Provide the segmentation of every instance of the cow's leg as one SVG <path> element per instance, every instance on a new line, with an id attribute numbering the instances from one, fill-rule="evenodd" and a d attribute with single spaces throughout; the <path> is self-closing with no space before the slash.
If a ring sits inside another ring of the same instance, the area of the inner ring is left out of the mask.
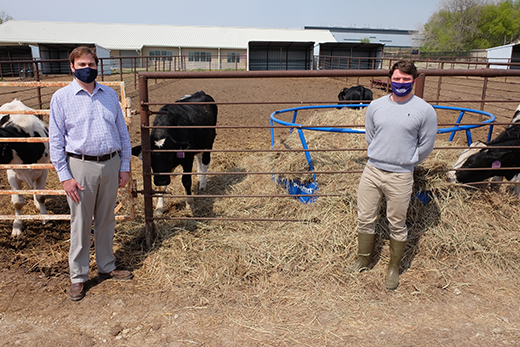
<path id="1" fill-rule="evenodd" d="M 188 209 L 192 209 L 194 200 L 191 196 L 192 179 L 192 175 L 190 174 L 183 174 L 182 177 L 182 183 L 188 196 L 186 200 Z M 184 173 L 191 173 L 192 171 L 193 162 L 193 158 L 192 156 L 191 160 L 187 160 L 182 164 Z"/>
<path id="2" fill-rule="evenodd" d="M 157 203 L 155 211 L 156 214 L 162 215 L 164 212 L 164 198 L 161 194 L 158 198 Z M 157 186 L 157 190 L 165 193 L 167 186 Z"/>
<path id="3" fill-rule="evenodd" d="M 498 184 L 491 184 L 490 186 L 490 190 L 496 192 L 498 192 L 500 189 L 500 185 Z M 495 176 L 490 180 L 493 182 L 499 182 L 503 181 L 504 176 Z"/>
<path id="4" fill-rule="evenodd" d="M 515 194 L 518 195 L 520 195 L 520 184 L 515 184 L 513 189 Z M 511 180 L 511 182 L 515 182 L 520 183 L 520 174 L 516 174 Z"/>
<path id="5" fill-rule="evenodd" d="M 41 172 L 39 176 L 33 181 L 34 183 L 33 189 L 45 189 L 46 181 L 48 173 L 48 170 L 41 170 Z M 46 215 L 47 213 L 46 207 L 45 204 L 45 195 L 34 195 L 34 203 L 37 208 L 39 208 L 41 216 L 42 215 Z M 42 220 L 42 224 L 46 224 L 46 219 Z"/>
<path id="6" fill-rule="evenodd" d="M 7 174 L 9 183 L 10 183 L 11 189 L 16 190 L 21 190 L 21 180 L 19 180 L 14 170 L 7 170 Z M 24 199 L 23 195 L 12 195 L 11 199 L 15 210 L 15 215 L 21 215 L 21 210 L 24 204 Z M 22 234 L 23 227 L 23 222 L 19 219 L 15 219 L 13 223 L 12 236 L 16 237 Z"/>
<path id="7" fill-rule="evenodd" d="M 195 156 L 198 166 L 198 172 L 203 174 L 200 175 L 199 190 L 205 190 L 207 184 L 206 177 L 205 173 L 207 172 L 209 165 L 209 152 L 204 152 L 206 153 L 200 153 Z M 204 158 L 206 154 L 208 158 Z"/>

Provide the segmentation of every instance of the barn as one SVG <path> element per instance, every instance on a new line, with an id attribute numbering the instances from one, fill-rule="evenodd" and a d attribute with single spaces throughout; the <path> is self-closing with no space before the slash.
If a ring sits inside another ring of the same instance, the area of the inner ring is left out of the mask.
<path id="1" fill-rule="evenodd" d="M 22 64 L 5 64 L 6 61 L 25 61 L 30 65 L 33 59 L 45 61 L 37 66 L 43 74 L 69 73 L 68 64 L 65 60 L 72 49 L 80 44 L 95 47 L 103 63 L 104 74 L 109 74 L 112 69 L 127 68 L 152 68 L 159 64 L 170 66 L 174 70 L 302 70 L 338 68 L 335 60 L 322 63 L 313 60 L 314 56 L 367 57 L 381 57 L 384 49 L 411 49 L 413 45 L 411 37 L 413 31 L 388 29 L 308 27 L 301 29 L 244 28 L 129 24 L 10 20 L 0 24 L 0 56 L 2 76 L 16 76 L 21 72 L 25 73 L 32 67 Z M 341 58 L 340 69 L 381 68 L 371 62 Z"/>
<path id="2" fill-rule="evenodd" d="M 315 43 L 313 42 L 262 42 L 255 41 L 248 44 L 249 71 L 262 70 L 311 70 Z"/>
<path id="3" fill-rule="evenodd" d="M 319 53 L 317 61 L 318 69 L 381 69 L 381 60 L 375 58 L 383 58 L 383 53 L 384 45 L 379 43 L 363 43 L 365 42 L 349 43 L 338 42 L 336 43 L 321 43 L 319 46 Z"/>
<path id="4" fill-rule="evenodd" d="M 520 48 L 520 44 L 516 43 L 511 44 L 490 48 L 486 50 L 487 54 L 488 61 L 491 63 L 499 63 L 497 64 L 490 65 L 490 68 L 503 69 L 520 69 Z M 518 66 L 510 65 L 500 65 L 503 64 L 508 64 L 513 63 L 519 64 Z"/>
<path id="5" fill-rule="evenodd" d="M 394 53 L 403 52 L 411 52 L 414 50 L 418 49 L 421 44 L 418 31 L 411 30 L 375 28 L 361 27 L 363 28 L 353 27 L 336 27 L 314 26 L 305 26 L 305 30 L 329 30 L 334 37 L 336 42 L 341 43 L 358 43 L 362 42 L 367 43 L 384 45 L 386 52 Z"/>
<path id="6" fill-rule="evenodd" d="M 132 67 L 135 62 L 141 67 L 159 62 L 171 64 L 182 70 L 193 70 L 197 69 L 212 70 L 238 69 L 247 70 L 249 66 L 248 50 L 251 49 L 254 59 L 253 69 L 257 69 L 265 63 L 258 60 L 269 57 L 268 66 L 271 70 L 275 64 L 279 69 L 281 61 L 284 69 L 309 69 L 313 66 L 308 60 L 312 57 L 314 46 L 320 43 L 336 41 L 329 30 L 277 29 L 156 25 L 93 23 L 26 21 L 11 20 L 0 24 L 0 47 L 4 60 L 11 61 L 21 59 L 66 59 L 71 50 L 78 45 L 95 46 L 101 57 L 130 58 L 121 60 L 122 67 Z M 42 66 L 44 73 L 68 73 L 68 63 L 51 62 Z M 110 69 L 110 62 L 112 67 L 119 68 L 119 59 L 109 59 L 104 68 Z M 281 46 L 283 58 L 274 58 L 274 51 L 279 54 Z M 258 44 L 249 46 L 250 41 Z M 135 59 L 140 57 L 147 57 L 148 59 Z M 6 67 L 6 74 L 10 68 Z"/>

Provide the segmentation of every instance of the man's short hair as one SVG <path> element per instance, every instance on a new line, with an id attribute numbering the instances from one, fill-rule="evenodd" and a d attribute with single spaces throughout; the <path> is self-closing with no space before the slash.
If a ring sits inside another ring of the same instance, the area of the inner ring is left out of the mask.
<path id="1" fill-rule="evenodd" d="M 415 80 L 418 76 L 417 68 L 412 60 L 400 60 L 393 64 L 393 65 L 389 72 L 389 77 L 392 78 L 392 76 L 396 69 L 400 70 L 402 72 L 413 76 Z"/>
<path id="2" fill-rule="evenodd" d="M 74 65 L 74 62 L 77 58 L 89 55 L 92 55 L 96 63 L 97 66 L 98 64 L 99 59 L 97 56 L 94 50 L 86 46 L 81 46 L 77 47 L 71 52 L 69 56 L 69 60 L 72 65 Z"/>

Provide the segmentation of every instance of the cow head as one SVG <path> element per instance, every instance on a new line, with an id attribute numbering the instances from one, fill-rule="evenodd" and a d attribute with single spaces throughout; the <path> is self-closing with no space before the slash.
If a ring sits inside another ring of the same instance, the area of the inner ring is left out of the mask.
<path id="1" fill-rule="evenodd" d="M 154 173 L 164 173 L 171 172 L 185 160 L 190 160 L 186 157 L 193 157 L 193 154 L 191 154 L 180 151 L 181 152 L 152 152 L 151 159 L 151 165 Z M 190 149 L 189 143 L 175 141 L 170 135 L 163 138 L 154 140 L 153 139 L 151 144 L 152 150 L 158 150 L 162 149 L 167 150 L 181 150 Z M 158 175 L 154 177 L 154 184 L 158 186 L 167 186 L 170 182 L 170 175 Z"/>
<path id="2" fill-rule="evenodd" d="M 182 164 L 186 160 L 193 161 L 193 154 L 180 151 L 181 152 L 151 152 L 151 165 L 153 173 L 168 173 L 173 171 L 177 166 Z M 181 150 L 190 149 L 189 143 L 184 142 L 178 142 L 168 135 L 160 139 L 151 139 L 151 150 Z M 157 175 L 153 177 L 155 186 L 167 186 L 170 182 L 170 175 Z M 142 158 L 142 146 L 136 146 L 132 148 L 132 155 Z"/>
<path id="3" fill-rule="evenodd" d="M 502 167 L 515 167 L 519 166 L 515 162 L 518 155 L 518 151 L 485 148 L 479 151 L 478 153 L 471 155 L 461 167 L 462 169 L 467 168 L 482 168 L 486 170 L 479 170 L 457 171 L 456 174 L 457 180 L 462 183 L 466 183 L 483 181 L 494 176 L 503 176 L 509 180 L 520 171 L 520 167 L 516 170 L 497 170 Z"/>
<path id="4" fill-rule="evenodd" d="M 343 88 L 338 95 L 338 100 L 346 100 L 345 98 L 347 93 L 349 89 L 350 88 Z"/>

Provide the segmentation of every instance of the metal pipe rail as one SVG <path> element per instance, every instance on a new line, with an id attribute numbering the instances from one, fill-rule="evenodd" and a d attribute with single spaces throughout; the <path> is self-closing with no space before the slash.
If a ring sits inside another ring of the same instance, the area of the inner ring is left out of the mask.
<path id="1" fill-rule="evenodd" d="M 119 203 L 114 210 L 114 214 L 121 210 L 125 203 L 130 203 L 130 210 L 128 215 L 116 215 L 116 220 L 125 220 L 134 219 L 134 215 L 136 192 L 136 181 L 131 179 L 126 188 L 118 189 L 118 193 L 121 198 Z M 35 81 L 31 82 L 0 82 L 0 87 L 11 87 L 15 86 L 22 87 L 35 87 L 38 89 L 42 87 L 63 87 L 69 85 L 72 81 L 66 81 L 42 82 Z M 102 84 L 112 87 L 120 87 L 121 108 L 124 113 L 127 125 L 129 124 L 132 114 L 130 107 L 131 103 L 130 98 L 126 97 L 125 82 L 105 82 Z M 70 215 L 0 215 L 0 220 L 12 220 L 16 219 L 31 220 L 70 220 Z M 55 190 L 42 189 L 38 190 L 0 190 L 0 195 L 66 195 L 65 190 Z M 42 169 L 53 170 L 54 166 L 50 163 L 44 164 L 37 163 L 35 164 L 8 164 L 0 165 L 0 170 L 13 169 Z M 27 138 L 0 138 L 0 143 L 7 142 L 15 142 L 44 143 L 49 141 L 48 137 L 31 137 Z M 49 115 L 51 110 L 43 110 L 8 111 L 0 111 L 0 115 L 5 114 L 22 114 Z"/>
<path id="2" fill-rule="evenodd" d="M 151 150 L 149 132 L 149 116 L 154 113 L 149 108 L 160 104 L 148 102 L 148 80 L 165 79 L 196 79 L 247 78 L 295 78 L 368 77 L 387 77 L 389 70 L 384 68 L 379 70 L 308 70 L 258 71 L 214 71 L 192 72 L 179 71 L 175 72 L 139 72 L 138 79 L 141 137 L 141 142 L 143 153 L 143 186 L 145 218 L 146 240 L 147 246 L 151 246 L 154 238 L 154 224 L 152 196 L 153 192 L 151 180 Z M 473 76 L 485 78 L 497 77 L 520 76 L 520 70 L 510 69 L 418 69 L 419 75 L 416 81 L 415 94 L 420 97 L 424 97 L 425 79 L 429 76 Z M 302 104 L 302 101 L 290 102 L 284 101 L 279 104 L 286 104 L 291 103 Z M 474 100 L 482 103 L 485 98 L 485 85 L 481 100 Z M 488 102 L 498 102 L 493 99 Z M 220 220 L 226 219 L 216 218 Z"/>

